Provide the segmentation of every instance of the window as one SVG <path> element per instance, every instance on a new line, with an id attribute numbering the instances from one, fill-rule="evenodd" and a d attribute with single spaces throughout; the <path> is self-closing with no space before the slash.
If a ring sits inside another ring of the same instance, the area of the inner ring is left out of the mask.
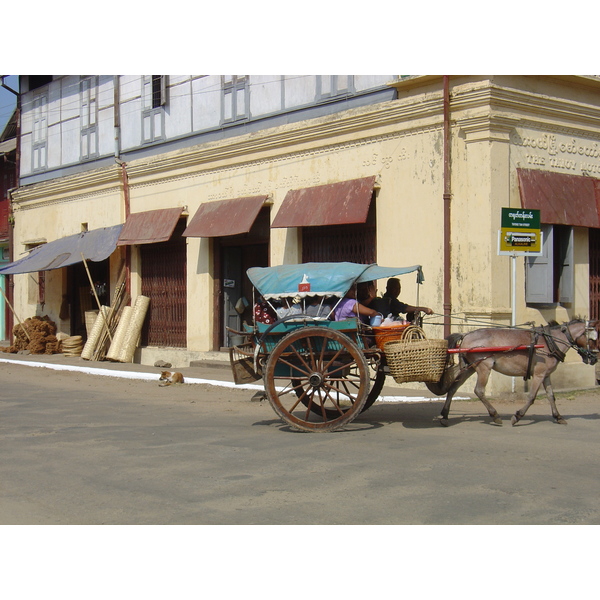
<path id="1" fill-rule="evenodd" d="M 353 76 L 349 75 L 323 75 L 317 77 L 317 95 L 318 99 L 322 100 L 353 93 L 354 89 L 354 85 Z"/>
<path id="2" fill-rule="evenodd" d="M 227 76 L 222 76 L 222 122 L 225 123 L 248 119 L 248 77 L 241 75 Z"/>
<path id="3" fill-rule="evenodd" d="M 82 160 L 93 158 L 98 155 L 97 108 L 97 89 L 95 76 L 83 79 L 80 83 L 80 112 L 81 142 L 80 151 Z"/>
<path id="4" fill-rule="evenodd" d="M 144 143 L 159 141 L 164 139 L 164 108 L 167 103 L 167 75 L 147 75 L 142 77 L 142 134 Z"/>
<path id="5" fill-rule="evenodd" d="M 573 302 L 574 286 L 573 243 L 573 227 L 564 225 L 542 225 L 543 241 L 542 256 L 527 257 L 525 265 L 526 271 L 526 303 L 531 304 L 544 304 L 569 303 Z"/>
<path id="6" fill-rule="evenodd" d="M 47 169 L 47 122 L 48 120 L 47 93 L 42 93 L 35 96 L 33 100 L 33 116 L 32 143 L 32 171 L 38 171 Z"/>

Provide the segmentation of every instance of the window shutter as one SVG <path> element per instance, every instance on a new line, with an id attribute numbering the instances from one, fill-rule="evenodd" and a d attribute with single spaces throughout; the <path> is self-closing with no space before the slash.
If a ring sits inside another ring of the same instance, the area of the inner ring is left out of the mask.
<path id="1" fill-rule="evenodd" d="M 561 256 L 561 266 L 559 284 L 559 303 L 572 303 L 574 294 L 574 234 L 573 227 L 570 227 L 564 231 L 559 240 Z"/>
<path id="2" fill-rule="evenodd" d="M 526 303 L 553 303 L 553 243 L 554 231 L 552 226 L 542 226 L 542 227 L 543 242 L 542 249 L 542 256 L 537 256 L 527 257 L 525 262 L 526 296 Z"/>

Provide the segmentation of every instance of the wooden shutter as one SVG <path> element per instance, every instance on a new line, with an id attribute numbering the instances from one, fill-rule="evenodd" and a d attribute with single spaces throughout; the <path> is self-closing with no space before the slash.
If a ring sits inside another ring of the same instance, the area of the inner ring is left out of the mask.
<path id="1" fill-rule="evenodd" d="M 525 264 L 526 273 L 525 284 L 526 303 L 551 303 L 554 301 L 553 286 L 553 265 L 554 231 L 552 226 L 542 225 L 543 242 L 542 251 L 542 256 L 527 257 Z"/>

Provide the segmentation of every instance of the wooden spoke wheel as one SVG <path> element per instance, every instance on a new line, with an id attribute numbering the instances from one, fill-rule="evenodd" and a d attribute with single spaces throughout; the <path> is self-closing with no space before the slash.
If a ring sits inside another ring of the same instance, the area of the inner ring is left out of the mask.
<path id="1" fill-rule="evenodd" d="M 385 382 L 386 374 L 383 370 L 383 366 L 380 361 L 372 357 L 367 359 L 370 377 L 370 390 L 361 412 L 365 411 L 372 406 L 379 397 Z"/>
<path id="2" fill-rule="evenodd" d="M 385 382 L 386 375 L 382 367 L 381 360 L 373 356 L 366 356 L 370 381 L 370 388 L 365 402 L 361 410 L 363 412 L 370 408 L 379 397 Z M 302 403 L 317 414 L 321 414 L 322 409 L 314 403 L 309 403 L 308 397 L 304 394 L 304 390 L 300 381 L 296 380 L 293 383 L 297 394 L 301 399 Z M 328 417 L 332 419 L 336 417 L 336 412 L 330 409 L 325 409 Z M 355 375 L 358 368 L 355 364 L 351 369 Z"/>
<path id="3" fill-rule="evenodd" d="M 268 358 L 264 373 L 265 388 L 270 404 L 278 415 L 291 426 L 304 431 L 333 431 L 349 423 L 361 412 L 369 394 L 370 376 L 368 364 L 361 350 L 348 336 L 335 330 L 319 326 L 301 328 L 284 337 L 275 347 Z"/>

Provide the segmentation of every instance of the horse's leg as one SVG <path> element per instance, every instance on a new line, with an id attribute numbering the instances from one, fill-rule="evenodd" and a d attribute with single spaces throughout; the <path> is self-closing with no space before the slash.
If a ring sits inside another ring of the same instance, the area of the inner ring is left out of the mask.
<path id="1" fill-rule="evenodd" d="M 554 394 L 549 375 L 544 379 L 543 384 L 549 401 L 551 406 L 552 415 L 558 424 L 567 424 L 567 421 L 559 413 L 557 409 Z"/>
<path id="2" fill-rule="evenodd" d="M 465 369 L 462 369 L 458 374 L 447 393 L 446 399 L 440 415 L 440 424 L 445 427 L 449 426 L 448 416 L 453 397 L 456 392 L 474 372 L 472 368 Z"/>
<path id="3" fill-rule="evenodd" d="M 520 409 L 515 412 L 511 419 L 511 424 L 514 426 L 525 415 L 527 411 L 534 402 L 542 382 L 543 381 L 546 386 L 546 379 L 548 379 L 548 385 L 549 383 L 549 376 L 545 377 L 534 374 L 531 380 L 531 386 L 530 390 L 528 394 L 528 400 L 526 404 Z"/>
<path id="4" fill-rule="evenodd" d="M 474 391 L 477 396 L 485 406 L 494 423 L 498 425 L 502 425 L 502 420 L 494 407 L 485 397 L 485 390 L 492 368 L 483 361 L 477 368 L 477 382 Z"/>

